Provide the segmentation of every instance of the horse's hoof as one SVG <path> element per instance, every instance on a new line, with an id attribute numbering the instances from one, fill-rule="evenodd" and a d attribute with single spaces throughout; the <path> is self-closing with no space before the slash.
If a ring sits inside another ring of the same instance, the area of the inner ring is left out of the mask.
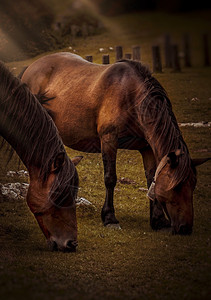
<path id="1" fill-rule="evenodd" d="M 105 227 L 108 225 L 115 225 L 115 226 L 119 224 L 119 222 L 116 218 L 114 213 L 108 212 L 110 213 L 106 213 L 102 210 L 101 214 L 101 218 L 103 223 Z"/>
<path id="2" fill-rule="evenodd" d="M 119 223 L 117 224 L 109 224 L 105 225 L 105 227 L 110 228 L 116 230 L 122 230 L 122 229 Z"/>

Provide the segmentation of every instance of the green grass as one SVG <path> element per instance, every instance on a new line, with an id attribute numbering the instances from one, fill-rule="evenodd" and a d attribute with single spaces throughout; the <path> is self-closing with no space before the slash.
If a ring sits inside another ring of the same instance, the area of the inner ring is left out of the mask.
<path id="1" fill-rule="evenodd" d="M 117 166 L 118 178 L 129 178 L 133 183 L 129 185 L 118 183 L 115 192 L 115 202 L 116 214 L 123 230 L 111 230 L 101 225 L 100 214 L 104 200 L 105 192 L 103 181 L 103 167 L 100 154 L 81 154 L 85 157 L 77 167 L 80 179 L 79 195 L 91 201 L 95 208 L 81 207 L 77 208 L 79 248 L 75 254 L 57 253 L 48 252 L 44 237 L 23 199 L 6 201 L 0 197 L 0 299 L 88 299 L 96 300 L 101 299 L 147 299 L 178 300 L 208 299 L 211 291 L 210 214 L 211 185 L 210 178 L 211 166 L 210 162 L 198 168 L 198 181 L 194 196 L 194 209 L 195 213 L 193 234 L 188 237 L 173 236 L 165 231 L 153 232 L 149 225 L 149 204 L 145 192 L 138 189 L 146 185 L 141 156 L 135 151 L 122 151 L 118 151 Z M 210 23 L 210 19 L 194 14 L 177 16 L 177 15 L 154 14 L 144 13 L 113 18 L 108 20 L 115 24 L 116 32 L 123 32 L 118 38 L 108 32 L 90 39 L 76 41 L 74 46 L 80 55 L 93 54 L 96 62 L 101 62 L 100 47 L 108 47 L 121 43 L 128 52 L 132 44 L 141 44 L 143 61 L 151 66 L 150 45 L 155 41 L 162 41 L 162 34 L 167 30 L 178 40 L 183 32 L 188 30 L 192 35 L 194 45 L 199 45 L 194 50 L 194 68 L 186 69 L 180 74 L 174 74 L 167 70 L 162 74 L 154 74 L 166 89 L 172 102 L 173 109 L 179 122 L 202 121 L 210 121 L 210 105 L 211 89 L 210 85 L 211 69 L 200 67 L 201 57 L 199 38 Z M 182 132 L 190 150 L 192 157 L 204 157 L 210 155 L 207 151 L 211 150 L 210 128 L 182 128 Z M 5 154 L 0 151 L 0 182 L 16 181 L 5 176 L 7 170 L 15 170 L 18 166 L 17 160 L 13 160 L 5 168 Z M 21 68 L 33 60 L 9 63 L 10 68 L 16 67 L 15 72 L 18 73 Z M 82 153 L 67 149 L 68 153 L 71 157 Z M 190 100 L 196 96 L 200 101 L 194 102 Z M 115 53 L 110 52 L 113 62 Z"/>

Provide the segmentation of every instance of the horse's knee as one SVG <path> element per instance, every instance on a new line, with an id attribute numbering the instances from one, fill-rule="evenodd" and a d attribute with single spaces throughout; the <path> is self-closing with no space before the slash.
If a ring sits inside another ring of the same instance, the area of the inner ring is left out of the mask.
<path id="1" fill-rule="evenodd" d="M 105 184 L 106 188 L 114 188 L 116 186 L 117 178 L 116 174 L 105 174 L 104 179 Z"/>

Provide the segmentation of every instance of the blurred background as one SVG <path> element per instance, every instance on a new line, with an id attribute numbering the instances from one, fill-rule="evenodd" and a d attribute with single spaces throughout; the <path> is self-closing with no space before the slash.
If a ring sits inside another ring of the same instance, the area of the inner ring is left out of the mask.
<path id="1" fill-rule="evenodd" d="M 146 195 L 146 181 L 140 155 L 134 151 L 119 150 L 117 158 L 117 172 L 118 182 L 115 191 L 115 204 L 117 215 L 123 230 L 110 230 L 101 225 L 100 215 L 105 192 L 101 154 L 82 153 L 67 148 L 69 156 L 83 155 L 84 159 L 77 167 L 80 180 L 79 196 L 88 199 L 94 206 L 78 207 L 79 250 L 72 255 L 47 251 L 45 240 L 23 197 L 13 198 L 11 184 L 28 184 L 28 177 L 18 175 L 13 177 L 9 174 L 23 174 L 25 169 L 15 155 L 7 166 L 5 156 L 9 148 L 2 148 L 0 152 L 0 187 L 8 183 L 7 188 L 11 193 L 7 199 L 0 191 L 0 299 L 15 300 L 50 300 L 97 300 L 134 299 L 161 300 L 210 300 L 211 288 L 210 274 L 211 260 L 211 231 L 211 208 L 210 204 L 211 192 L 210 174 L 211 163 L 199 167 L 197 185 L 194 195 L 194 233 L 189 237 L 172 236 L 167 232 L 155 232 L 150 229 L 149 220 L 149 204 Z M 210 122 L 211 100 L 211 1 L 205 0 L 45 0 L 0 0 L 0 57 L 15 75 L 19 74 L 23 69 L 39 57 L 52 52 L 65 51 L 76 53 L 82 56 L 92 55 L 94 63 L 102 63 L 102 56 L 109 54 L 111 64 L 116 61 L 115 46 L 122 46 L 124 55 L 130 54 L 133 46 L 140 45 L 141 61 L 152 69 L 152 46 L 160 46 L 163 71 L 154 75 L 167 91 L 179 124 L 196 124 L 181 127 L 182 133 L 193 158 L 211 156 Z M 171 67 L 165 64 L 166 36 L 170 45 L 178 45 L 181 72 L 173 72 Z M 191 66 L 185 65 L 185 50 L 187 50 L 187 36 L 190 53 Z M 205 65 L 205 49 L 208 60 Z"/>
<path id="2" fill-rule="evenodd" d="M 52 51 L 66 47 L 76 38 L 81 37 L 93 36 L 105 32 L 109 29 L 109 20 L 124 14 L 142 12 L 159 12 L 174 16 L 178 14 L 188 15 L 191 12 L 199 12 L 211 9 L 211 2 L 206 0 L 197 1 L 193 0 L 114 0 L 65 0 L 61 1 L 55 0 L 20 0 L 17 2 L 13 0 L 0 0 L 0 59 L 6 62 L 26 59 L 47 51 Z"/>

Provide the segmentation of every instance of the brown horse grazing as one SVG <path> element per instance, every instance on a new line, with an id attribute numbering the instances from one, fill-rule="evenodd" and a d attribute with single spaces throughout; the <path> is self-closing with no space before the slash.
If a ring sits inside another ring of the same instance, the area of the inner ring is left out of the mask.
<path id="1" fill-rule="evenodd" d="M 37 96 L 53 118 L 65 145 L 77 150 L 88 152 L 102 152 L 104 167 L 104 175 L 106 190 L 106 197 L 101 216 L 104 225 L 117 224 L 113 203 L 113 194 L 116 183 L 116 157 L 118 148 L 139 150 L 142 155 L 147 180 L 148 188 L 152 185 L 149 195 L 151 197 L 150 204 L 150 222 L 153 229 L 158 229 L 168 226 L 172 227 L 173 233 L 188 234 L 192 233 L 193 219 L 193 193 L 196 183 L 196 173 L 194 165 L 200 164 L 207 160 L 191 160 L 187 147 L 183 139 L 166 92 L 145 66 L 138 62 L 124 60 L 111 65 L 99 65 L 88 62 L 76 55 L 68 53 L 57 53 L 40 58 L 28 67 L 23 74 L 22 79 L 29 87 L 32 92 Z M 157 168 L 155 183 L 153 180 Z"/>
<path id="2" fill-rule="evenodd" d="M 52 119 L 38 101 L 25 84 L 23 84 L 9 72 L 9 70 L 0 61 L 0 135 L 11 145 L 28 169 L 30 177 L 30 183 L 27 198 L 27 202 L 39 225 L 44 234 L 51 249 L 72 252 L 76 250 L 77 242 L 77 229 L 75 200 L 77 192 L 78 182 L 78 175 L 74 165 L 68 157 L 65 151 L 64 146 Z M 81 159 L 76 157 L 75 164 Z"/>

